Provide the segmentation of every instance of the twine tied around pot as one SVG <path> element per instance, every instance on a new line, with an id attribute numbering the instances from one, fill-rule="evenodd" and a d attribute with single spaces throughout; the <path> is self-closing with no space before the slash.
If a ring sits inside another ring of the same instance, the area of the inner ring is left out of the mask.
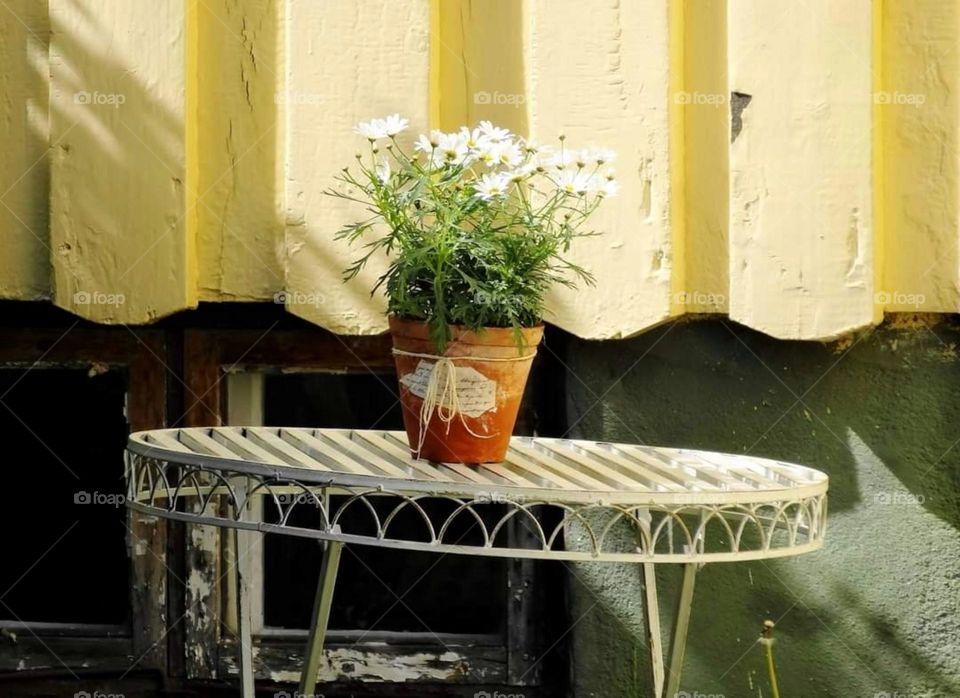
<path id="1" fill-rule="evenodd" d="M 452 423 L 458 415 L 464 428 L 471 436 L 482 439 L 493 438 L 496 434 L 479 434 L 473 431 L 467 423 L 462 411 L 458 392 L 455 360 L 468 360 L 474 362 L 513 362 L 531 360 L 537 352 L 513 357 L 442 356 L 438 355 L 405 351 L 393 348 L 393 355 L 434 360 L 421 407 L 418 440 L 416 451 L 418 459 L 426 438 L 428 425 L 434 413 L 446 426 L 446 431 L 448 435 Z"/>

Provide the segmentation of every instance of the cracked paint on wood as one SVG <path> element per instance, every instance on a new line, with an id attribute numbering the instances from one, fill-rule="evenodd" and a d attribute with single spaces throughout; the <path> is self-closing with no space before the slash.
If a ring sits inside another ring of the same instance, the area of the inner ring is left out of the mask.
<path id="1" fill-rule="evenodd" d="M 730 318 L 779 338 L 827 338 L 843 334 L 874 322 L 872 134 L 872 20 L 870 3 L 839 3 L 817 0 L 802 5 L 759 2 L 732 2 L 728 7 L 728 66 L 730 91 L 752 96 L 740 114 L 742 129 L 730 146 Z"/>
<path id="2" fill-rule="evenodd" d="M 428 109 L 430 8 L 428 0 L 397 0 L 386 4 L 377 0 L 335 0 L 319 3 L 303 0 L 286 0 L 284 23 L 286 35 L 286 91 L 318 106 L 291 106 L 285 110 L 286 222 L 286 306 L 289 311 L 341 334 L 366 334 L 386 331 L 385 304 L 382 296 L 370 297 L 370 291 L 384 264 L 374 264 L 351 283 L 342 284 L 342 270 L 358 255 L 358 251 L 332 239 L 338 227 L 365 215 L 363 207 L 326 196 L 323 191 L 335 185 L 333 177 L 343 166 L 354 163 L 354 154 L 368 146 L 351 131 L 358 121 L 397 112 L 411 119 L 414 129 L 422 130 L 427 125 Z"/>
<path id="3" fill-rule="evenodd" d="M 566 131 L 570 142 L 616 147 L 623 191 L 594 221 L 606 236 L 578 242 L 573 258 L 596 272 L 597 287 L 550 295 L 548 320 L 584 338 L 626 337 L 684 313 L 726 312 L 736 321 L 781 338 L 824 339 L 877 323 L 885 312 L 952 312 L 960 307 L 958 46 L 960 0 L 838 3 L 821 0 L 800 6 L 751 0 L 601 0 L 587 10 L 572 0 L 406 0 L 394 2 L 212 0 L 204 3 L 113 3 L 106 0 L 10 0 L 0 18 L 3 146 L 0 150 L 0 298 L 52 300 L 78 315 L 103 323 L 147 323 L 205 300 L 279 300 L 298 316 L 342 334 L 370 334 L 384 331 L 383 299 L 367 293 L 385 262 L 344 286 L 339 272 L 357 253 L 331 238 L 359 210 L 321 194 L 362 144 L 351 134 L 355 121 L 397 111 L 410 117 L 415 132 L 489 118 L 542 140 Z"/>
<path id="4" fill-rule="evenodd" d="M 55 303 L 81 316 L 102 323 L 146 323 L 195 304 L 196 289 L 194 247 L 185 222 L 185 98 L 186 54 L 185 1 L 177 0 L 161 3 L 116 3 L 109 0 L 50 0 L 51 147 L 50 247 Z"/>
<path id="5" fill-rule="evenodd" d="M 199 270 L 199 294 L 201 300 L 246 300 L 269 299 L 284 287 L 282 255 L 282 184 L 278 167 L 281 156 L 282 109 L 302 106 L 297 96 L 284 93 L 278 24 L 282 3 L 248 0 L 211 0 L 197 4 L 198 37 L 200 58 L 197 67 L 198 94 L 203 102 L 197 110 L 197 156 L 199 160 L 197 191 L 197 239 Z M 320 106 L 304 105 L 316 119 L 320 117 Z"/>
<path id="6" fill-rule="evenodd" d="M 594 338 L 615 338 L 631 335 L 669 318 L 676 265 L 671 203 L 669 104 L 670 72 L 668 5 L 660 0 L 594 3 L 586 13 L 583 4 L 574 0 L 541 0 L 525 4 L 527 93 L 525 102 L 532 136 L 545 143 L 563 131 L 571 144 L 579 146 L 603 145 L 618 151 L 615 166 L 623 191 L 603 205 L 590 225 L 605 235 L 578 240 L 571 254 L 574 261 L 594 271 L 598 284 L 576 290 L 558 289 L 549 294 L 547 320 L 577 335 Z"/>
<path id="7" fill-rule="evenodd" d="M 49 142 L 49 62 L 48 58 L 50 27 L 46 3 L 35 0 L 8 0 L 4 11 L 0 12 L 0 62 L 4 66 L 0 78 L 0 178 L 0 247 L 3 251 L 0 267 L 0 298 L 32 300 L 50 297 L 48 210 L 49 186 L 49 166 L 47 160 L 47 146 Z"/>

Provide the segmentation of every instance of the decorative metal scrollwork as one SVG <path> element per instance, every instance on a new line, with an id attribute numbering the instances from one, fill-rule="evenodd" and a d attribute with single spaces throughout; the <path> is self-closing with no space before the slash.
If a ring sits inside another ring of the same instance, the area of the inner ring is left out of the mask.
<path id="1" fill-rule="evenodd" d="M 127 453 L 128 506 L 140 512 L 184 521 L 375 546 L 473 555 L 595 561 L 708 562 L 780 557 L 814 550 L 822 546 L 827 512 L 826 492 L 798 498 L 749 503 L 619 504 L 615 502 L 567 502 L 556 499 L 524 498 L 497 492 L 463 495 L 401 491 L 382 486 L 345 485 L 314 471 L 306 481 L 285 477 L 174 463 L 132 452 Z M 522 547 L 507 532 L 511 522 L 525 530 Z M 262 516 L 254 520 L 247 505 L 260 497 Z"/>

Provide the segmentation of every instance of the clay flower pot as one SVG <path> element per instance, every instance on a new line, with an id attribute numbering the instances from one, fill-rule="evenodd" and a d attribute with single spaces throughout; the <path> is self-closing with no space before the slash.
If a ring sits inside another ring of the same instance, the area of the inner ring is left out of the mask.
<path id="1" fill-rule="evenodd" d="M 508 448 L 531 365 L 543 333 L 543 325 L 523 329 L 524 346 L 519 349 L 511 328 L 487 328 L 481 332 L 473 332 L 458 326 L 452 328 L 453 337 L 441 356 L 430 339 L 426 323 L 390 317 L 389 321 L 400 388 L 400 399 L 405 427 L 413 456 L 433 461 L 474 464 L 503 461 Z"/>

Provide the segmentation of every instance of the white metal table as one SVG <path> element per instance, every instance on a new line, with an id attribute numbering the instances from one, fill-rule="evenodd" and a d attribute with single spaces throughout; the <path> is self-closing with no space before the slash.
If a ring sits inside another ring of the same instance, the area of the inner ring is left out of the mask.
<path id="1" fill-rule="evenodd" d="M 823 546 L 826 525 L 828 477 L 810 468 L 768 459 L 690 450 L 545 438 L 513 437 L 506 462 L 476 467 L 414 460 L 402 432 L 261 427 L 218 427 L 156 430 L 131 434 L 127 452 L 128 507 L 144 514 L 236 530 L 238 537 L 269 533 L 319 539 L 325 546 L 299 692 L 311 696 L 317 682 L 341 549 L 344 543 L 453 554 L 642 564 L 652 678 L 658 697 L 677 694 L 697 569 L 705 563 L 775 558 L 811 552 Z M 683 574 L 669 660 L 665 661 L 654 566 L 664 563 L 682 564 Z M 242 696 L 255 696 L 247 579 L 238 559 L 238 622 Z M 290 515 L 298 507 L 313 507 L 320 515 L 316 529 L 292 523 Z M 529 548 L 506 536 L 506 525 L 516 518 L 531 532 Z M 275 509 L 275 524 L 252 518 L 249 505 L 256 497 Z M 415 511 L 420 531 L 397 525 L 398 514 Z M 466 541 L 459 532 L 465 519 L 479 534 Z"/>

